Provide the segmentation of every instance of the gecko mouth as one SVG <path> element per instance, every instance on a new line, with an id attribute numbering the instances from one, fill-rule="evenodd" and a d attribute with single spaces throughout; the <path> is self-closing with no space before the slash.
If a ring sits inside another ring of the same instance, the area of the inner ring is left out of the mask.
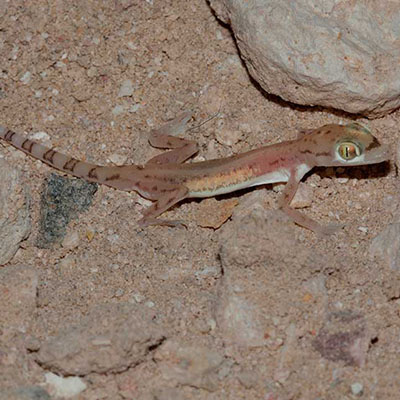
<path id="1" fill-rule="evenodd" d="M 379 163 L 390 160 L 392 157 L 392 153 L 389 146 L 387 145 L 380 145 L 380 146 L 374 149 L 369 150 L 365 155 L 365 157 L 363 163 L 366 164 L 370 164 Z"/>

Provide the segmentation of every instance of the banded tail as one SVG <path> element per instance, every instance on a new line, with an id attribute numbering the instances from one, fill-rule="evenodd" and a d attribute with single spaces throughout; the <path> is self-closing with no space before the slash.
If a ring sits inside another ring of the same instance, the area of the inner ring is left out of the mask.
<path id="1" fill-rule="evenodd" d="M 0 126 L 0 138 L 9 143 L 16 148 L 35 158 L 40 160 L 49 165 L 59 170 L 91 182 L 105 183 L 106 185 L 113 186 L 112 182 L 108 182 L 110 174 L 119 167 L 104 167 L 78 160 L 72 157 L 66 155 L 55 150 L 40 144 L 2 126 Z"/>

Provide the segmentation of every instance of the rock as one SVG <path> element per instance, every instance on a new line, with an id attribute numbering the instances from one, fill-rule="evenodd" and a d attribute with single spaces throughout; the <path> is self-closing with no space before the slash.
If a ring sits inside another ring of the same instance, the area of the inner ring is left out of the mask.
<path id="1" fill-rule="evenodd" d="M 183 343 L 175 340 L 167 340 L 157 351 L 155 355 L 156 362 L 160 368 L 162 373 L 167 380 L 174 380 L 183 385 L 187 385 L 212 391 L 217 389 L 218 373 L 219 369 L 223 366 L 224 357 L 219 354 L 215 350 L 196 344 Z"/>
<path id="2" fill-rule="evenodd" d="M 116 105 L 112 110 L 112 114 L 115 116 L 117 116 L 123 113 L 125 110 L 124 106 L 120 105 Z"/>
<path id="3" fill-rule="evenodd" d="M 250 2 L 239 0 L 210 0 L 211 5 L 220 19 L 230 24 L 249 72 L 264 90 L 293 103 L 337 108 L 352 113 L 359 113 L 369 117 L 377 117 L 387 114 L 400 106 L 400 65 L 398 61 L 400 55 L 399 34 L 400 10 L 397 3 L 389 0 L 381 2 L 339 2 L 335 0 L 302 0 L 294 2 L 290 0 L 254 0 Z"/>
<path id="4" fill-rule="evenodd" d="M 77 377 L 61 377 L 53 373 L 49 372 L 45 374 L 45 379 L 47 384 L 56 397 L 70 398 L 76 396 L 80 393 L 84 391 L 87 387 L 85 383 L 81 378 Z"/>
<path id="5" fill-rule="evenodd" d="M 24 84 L 29 84 L 29 83 L 31 79 L 31 75 L 32 75 L 30 71 L 26 71 L 20 79 L 20 83 L 21 82 Z"/>
<path id="6" fill-rule="evenodd" d="M 118 97 L 129 97 L 133 95 L 134 89 L 132 81 L 128 79 L 129 80 L 124 80 L 122 83 L 118 93 Z"/>
<path id="7" fill-rule="evenodd" d="M 127 303 L 99 305 L 90 310 L 80 323 L 72 327 L 68 326 L 62 328 L 57 336 L 51 338 L 42 344 L 36 356 L 38 362 L 45 367 L 64 375 L 75 375 L 84 376 L 92 372 L 107 373 L 122 371 L 138 364 L 143 360 L 152 347 L 157 346 L 163 338 L 162 328 L 154 323 L 152 319 L 152 314 L 147 307 L 138 306 Z"/>
<path id="8" fill-rule="evenodd" d="M 313 347 L 325 358 L 332 361 L 342 361 L 347 365 L 353 365 L 361 367 L 365 364 L 366 356 L 370 341 L 370 336 L 366 325 L 366 321 L 364 317 L 358 313 L 348 310 L 347 311 L 333 312 L 328 315 L 323 327 L 321 328 L 313 342 Z"/>
<path id="9" fill-rule="evenodd" d="M 231 146 L 239 142 L 243 136 L 243 132 L 241 132 L 231 120 L 227 119 L 228 120 L 223 120 L 219 121 L 217 128 L 215 131 L 215 137 L 218 142 L 223 145 Z"/>
<path id="10" fill-rule="evenodd" d="M 67 226 L 71 219 L 76 218 L 79 213 L 85 211 L 90 207 L 93 197 L 97 190 L 98 185 L 93 183 L 89 183 L 82 179 L 65 177 L 52 173 L 45 183 L 41 198 L 41 206 L 40 215 L 41 213 L 39 234 L 36 245 L 40 248 L 50 248 L 56 243 L 61 243 L 66 233 Z"/>
<path id="11" fill-rule="evenodd" d="M 39 131 L 30 135 L 30 139 L 35 141 L 42 142 L 48 142 L 50 141 L 50 137 L 48 133 L 43 131 Z"/>
<path id="12" fill-rule="evenodd" d="M 307 185 L 301 182 L 297 191 L 292 201 L 291 202 L 291 206 L 294 208 L 306 208 L 311 206 L 314 193 L 313 187 L 309 185 Z"/>
<path id="13" fill-rule="evenodd" d="M 36 307 L 36 301 L 38 281 L 38 273 L 34 268 L 27 266 L 9 266 L 0 269 L 0 313 L 1 329 L 8 330 L 13 328 L 17 330 L 23 330 L 27 328 L 34 315 Z"/>
<path id="14" fill-rule="evenodd" d="M 267 346 L 275 350 L 282 345 L 281 338 L 274 336 L 274 316 L 286 315 L 292 307 L 292 302 L 302 301 L 305 291 L 301 283 L 310 281 L 314 272 L 334 262 L 328 253 L 324 256 L 314 250 L 305 248 L 294 236 L 295 225 L 280 211 L 265 210 L 255 203 L 249 208 L 235 210 L 232 221 L 224 226 L 219 240 L 221 245 L 220 255 L 223 271 L 219 289 L 219 294 L 215 310 L 218 328 L 222 333 L 224 343 L 250 347 Z M 287 297 L 282 293 L 291 293 Z"/>
<path id="15" fill-rule="evenodd" d="M 31 228 L 29 212 L 29 200 L 24 188 L 21 185 L 20 179 L 17 170 L 13 168 L 4 160 L 0 159 L 0 251 L 0 265 L 3 265 L 11 260 L 17 251 L 21 242 L 28 237 Z"/>
<path id="16" fill-rule="evenodd" d="M 353 395 L 357 396 L 361 396 L 363 392 L 363 385 L 360 383 L 356 382 L 356 383 L 351 384 L 351 391 Z"/>
<path id="17" fill-rule="evenodd" d="M 80 242 L 80 239 L 79 234 L 77 231 L 74 231 L 67 233 L 62 242 L 62 246 L 65 248 L 69 249 L 73 249 L 79 246 Z"/>
<path id="18" fill-rule="evenodd" d="M 231 217 L 233 210 L 238 203 L 238 199 L 234 198 L 234 199 L 217 200 L 214 198 L 210 198 L 202 201 L 199 206 L 195 212 L 195 220 L 197 224 L 202 227 L 217 229 L 219 228 Z"/>

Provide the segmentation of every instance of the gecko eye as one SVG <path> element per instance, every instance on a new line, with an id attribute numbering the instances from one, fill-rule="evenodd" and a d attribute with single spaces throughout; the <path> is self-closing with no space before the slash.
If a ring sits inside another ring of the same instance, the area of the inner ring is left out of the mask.
<path id="1" fill-rule="evenodd" d="M 361 155 L 361 149 L 359 146 L 352 142 L 343 142 L 338 146 L 338 150 L 337 150 L 340 157 L 344 160 L 351 160 Z"/>

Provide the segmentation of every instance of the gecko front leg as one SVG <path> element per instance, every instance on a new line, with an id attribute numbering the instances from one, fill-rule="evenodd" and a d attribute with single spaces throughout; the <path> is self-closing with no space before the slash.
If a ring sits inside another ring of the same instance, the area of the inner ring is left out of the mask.
<path id="1" fill-rule="evenodd" d="M 295 170 L 292 170 L 288 181 L 283 191 L 281 196 L 278 201 L 278 204 L 281 210 L 283 211 L 297 224 L 311 230 L 320 236 L 327 236 L 332 234 L 342 227 L 342 225 L 334 224 L 330 224 L 326 226 L 323 226 L 311 218 L 307 216 L 290 206 L 290 204 L 299 186 L 300 180 L 296 175 L 297 175 Z"/>

